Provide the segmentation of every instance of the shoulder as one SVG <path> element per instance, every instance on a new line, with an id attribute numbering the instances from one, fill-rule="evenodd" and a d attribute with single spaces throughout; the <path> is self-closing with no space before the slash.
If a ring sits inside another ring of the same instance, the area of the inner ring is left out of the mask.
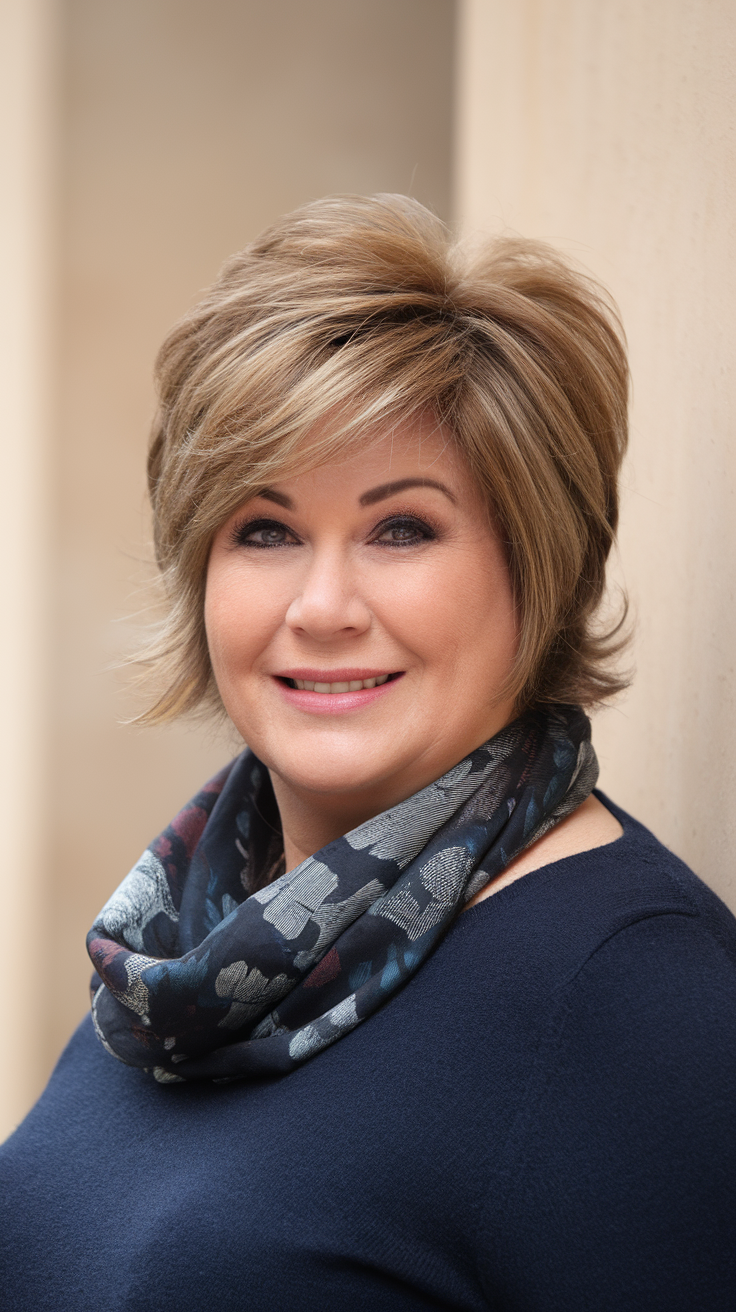
<path id="1" fill-rule="evenodd" d="M 486 904 L 490 915 L 495 901 L 518 900 L 532 947 L 528 967 L 535 971 L 539 957 L 544 960 L 548 1029 L 540 1048 L 540 1068 L 559 1090 L 563 1114 L 588 1098 L 609 1110 L 621 1099 L 631 1115 L 647 1106 L 663 1127 L 668 1116 L 681 1122 L 684 1107 L 716 1107 L 736 1132 L 736 920 L 718 896 L 643 826 L 606 800 L 606 806 L 621 824 L 622 836 L 614 842 L 552 862 L 515 883 Z"/>
<path id="2" fill-rule="evenodd" d="M 643 825 L 618 807 L 602 794 L 597 793 L 607 810 L 622 825 L 622 837 L 594 854 L 599 858 L 601 871 L 609 871 L 608 880 L 628 902 L 631 923 L 674 915 L 679 917 L 679 931 L 691 941 L 700 944 L 703 951 L 714 954 L 731 971 L 736 972 L 736 918 L 712 889 Z"/>
<path id="3" fill-rule="evenodd" d="M 624 831 L 620 840 L 539 868 L 470 913 L 480 919 L 523 912 L 530 972 L 545 958 L 544 985 L 536 1000 L 544 1015 L 534 1061 L 487 1196 L 482 1238 L 490 1289 L 501 1265 L 523 1305 L 557 1308 L 643 1306 L 675 1312 L 697 1307 L 731 1308 L 736 1290 L 736 920 L 710 889 L 637 822 L 611 806 Z M 526 1236 L 522 1263 L 510 1239 L 519 1232 Z"/>
<path id="4" fill-rule="evenodd" d="M 561 991 L 486 1197 L 481 1246 L 489 1288 L 493 1289 L 500 1268 L 521 1305 L 556 1309 L 643 1307 L 679 1312 L 701 1307 L 727 1312 L 736 1296 L 736 970 L 695 917 L 672 914 L 639 919 L 600 944 Z M 523 1252 L 514 1240 L 524 1234 Z"/>
<path id="5" fill-rule="evenodd" d="M 507 893 L 508 886 L 522 881 L 527 886 L 520 898 L 520 907 L 525 904 L 527 892 L 547 902 L 550 896 L 560 905 L 560 913 L 577 924 L 605 934 L 641 918 L 659 914 L 679 914 L 699 919 L 709 935 L 736 959 L 736 919 L 719 898 L 684 862 L 668 849 L 646 828 L 598 790 L 573 814 L 516 858 L 502 875 L 472 900 L 470 907 L 502 892 L 505 898 L 521 896 L 518 888 L 515 895 Z"/>
<path id="6" fill-rule="evenodd" d="M 605 1065 L 604 1049 L 621 1068 L 620 1079 L 629 1081 L 631 1090 L 644 1090 L 644 1070 L 656 1081 L 651 1090 L 661 1113 L 671 1093 L 673 1109 L 710 1071 L 708 1098 L 730 1108 L 729 1119 L 736 1130 L 736 919 L 714 892 L 648 830 L 605 799 L 607 806 L 622 824 L 623 838 L 594 854 L 601 880 L 589 918 L 593 932 L 565 982 L 566 1032 L 573 1049 L 584 1032 L 598 1054 L 598 1066 Z"/>
<path id="7" fill-rule="evenodd" d="M 736 987 L 736 919 L 713 891 L 642 825 L 598 793 L 597 803 L 618 827 L 618 838 L 547 860 L 501 888 L 480 905 L 474 905 L 459 918 L 467 923 L 466 939 L 468 951 L 496 955 L 510 941 L 525 982 L 536 977 L 538 1000 L 544 995 L 548 1004 L 563 991 L 591 985 L 610 969 L 612 990 L 618 961 L 626 961 L 625 979 L 636 980 L 641 995 L 672 971 L 688 975 L 694 996 L 713 986 L 716 976 L 722 988 Z M 686 962 L 677 944 L 688 944 Z"/>

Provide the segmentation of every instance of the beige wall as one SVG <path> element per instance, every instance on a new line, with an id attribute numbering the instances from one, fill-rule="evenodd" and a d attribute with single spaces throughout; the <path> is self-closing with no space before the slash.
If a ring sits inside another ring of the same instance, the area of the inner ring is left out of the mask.
<path id="1" fill-rule="evenodd" d="M 3 1040 L 0 1055 L 0 1133 L 23 1113 L 42 1080 L 45 1067 L 41 1034 L 46 995 L 43 965 L 48 946 L 42 890 L 48 749 L 48 604 L 52 542 L 49 520 L 53 351 L 52 332 L 54 281 L 54 151 L 55 39 L 53 5 L 45 0 L 0 0 L 0 178 L 3 192 L 0 207 L 0 463 L 1 477 L 0 550 L 0 614 L 3 618 L 0 664 L 2 696 L 0 771 L 0 996 L 3 1001 Z"/>
<path id="2" fill-rule="evenodd" d="M 682 856 L 736 909 L 736 397 L 733 384 L 736 355 L 736 6 L 726 0 L 459 0 L 456 209 L 469 233 L 507 228 L 553 241 L 604 280 L 619 301 L 630 343 L 634 391 L 631 455 L 625 474 L 620 570 L 638 611 L 637 678 L 621 705 L 599 716 L 593 733 L 602 762 L 602 785 Z"/>
<path id="3" fill-rule="evenodd" d="M 165 331 L 216 274 L 222 261 L 286 209 L 332 191 L 409 191 L 447 217 L 450 207 L 454 3 L 448 0 L 92 0 L 0 0 L 7 38 L 1 49 L 24 76 L 6 85 L 4 156 L 21 186 L 11 221 L 22 262 L 2 270 L 13 297 L 3 327 L 7 337 L 19 312 L 24 332 L 17 352 L 3 361 L 15 407 L 5 459 L 18 522 L 5 520 L 1 530 L 26 562 L 14 596 L 5 606 L 6 628 L 20 640 L 2 648 L 4 686 L 18 688 L 4 759 L 3 829 L 14 836 L 0 887 L 8 960 L 0 982 L 23 1010 L 3 1056 L 8 1068 L 0 1087 L 0 1137 L 28 1106 L 88 1002 L 84 935 L 99 907 L 144 847 L 207 776 L 239 748 L 224 735 L 181 727 L 163 731 L 125 729 L 117 721 L 131 707 L 111 666 L 131 645 L 150 574 L 144 459 L 152 407 L 151 362 Z M 19 984 L 29 949 L 17 926 L 35 920 L 34 953 L 43 938 L 36 998 Z M 42 462 L 49 472 L 51 512 L 33 499 L 31 485 Z M 52 427 L 39 417 L 37 399 L 55 377 Z M 37 263 L 41 227 L 54 267 Z M 34 689 L 48 685 L 48 713 L 39 714 Z M 49 360 L 33 357 L 43 333 L 51 339 Z M 57 154 L 46 144 L 53 127 Z"/>

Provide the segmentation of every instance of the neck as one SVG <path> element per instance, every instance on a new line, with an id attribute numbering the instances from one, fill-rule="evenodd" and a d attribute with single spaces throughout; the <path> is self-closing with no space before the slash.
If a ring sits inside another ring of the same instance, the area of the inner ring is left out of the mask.
<path id="1" fill-rule="evenodd" d="M 330 842 L 340 837 L 402 798 L 383 799 L 373 793 L 338 797 L 304 792 L 295 789 L 270 769 L 270 776 L 280 815 L 284 842 L 285 870 L 289 871 Z"/>
<path id="2" fill-rule="evenodd" d="M 289 871 L 329 843 L 411 796 L 444 774 L 483 742 L 492 737 L 515 718 L 513 703 L 504 703 L 497 708 L 497 722 L 484 725 L 485 732 L 468 738 L 464 743 L 455 742 L 445 754 L 434 752 L 419 756 L 411 765 L 375 784 L 343 792 L 325 792 L 295 786 L 269 767 L 269 773 L 280 817 L 284 844 L 285 870 Z"/>

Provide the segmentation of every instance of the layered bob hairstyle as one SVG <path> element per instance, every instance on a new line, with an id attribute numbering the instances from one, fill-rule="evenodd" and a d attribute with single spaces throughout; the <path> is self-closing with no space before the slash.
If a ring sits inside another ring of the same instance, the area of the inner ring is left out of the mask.
<path id="1" fill-rule="evenodd" d="M 156 554 L 168 600 L 167 617 L 142 659 L 158 678 L 159 697 L 139 722 L 160 722 L 218 702 L 203 623 L 206 570 L 213 535 L 238 506 L 266 486 L 321 464 L 345 459 L 353 449 L 412 419 L 433 413 L 467 463 L 505 542 L 521 635 L 510 689 L 519 707 L 552 702 L 596 704 L 624 686 L 609 667 L 621 626 L 603 633 L 595 622 L 618 516 L 617 477 L 626 442 L 628 371 L 620 324 L 602 289 L 545 246 L 518 238 L 499 237 L 472 251 L 453 244 L 443 224 L 419 203 L 401 196 L 325 198 L 284 217 L 227 264 L 206 297 L 170 332 L 157 359 L 159 405 L 148 459 Z"/>

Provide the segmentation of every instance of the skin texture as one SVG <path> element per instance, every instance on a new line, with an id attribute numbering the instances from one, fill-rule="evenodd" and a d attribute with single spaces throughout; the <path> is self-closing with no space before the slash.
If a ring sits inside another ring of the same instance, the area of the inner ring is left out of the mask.
<path id="1" fill-rule="evenodd" d="M 245 741 L 269 768 L 282 820 L 287 869 L 358 824 L 426 786 L 515 717 L 513 703 L 500 692 L 513 664 L 518 639 L 515 609 L 504 552 L 462 460 L 435 424 L 418 420 L 368 443 L 343 463 L 328 465 L 276 484 L 240 507 L 220 529 L 210 551 L 204 617 L 213 669 L 226 711 Z M 332 682 L 378 675 L 398 675 L 374 690 L 335 695 L 290 689 L 286 677 Z"/>

